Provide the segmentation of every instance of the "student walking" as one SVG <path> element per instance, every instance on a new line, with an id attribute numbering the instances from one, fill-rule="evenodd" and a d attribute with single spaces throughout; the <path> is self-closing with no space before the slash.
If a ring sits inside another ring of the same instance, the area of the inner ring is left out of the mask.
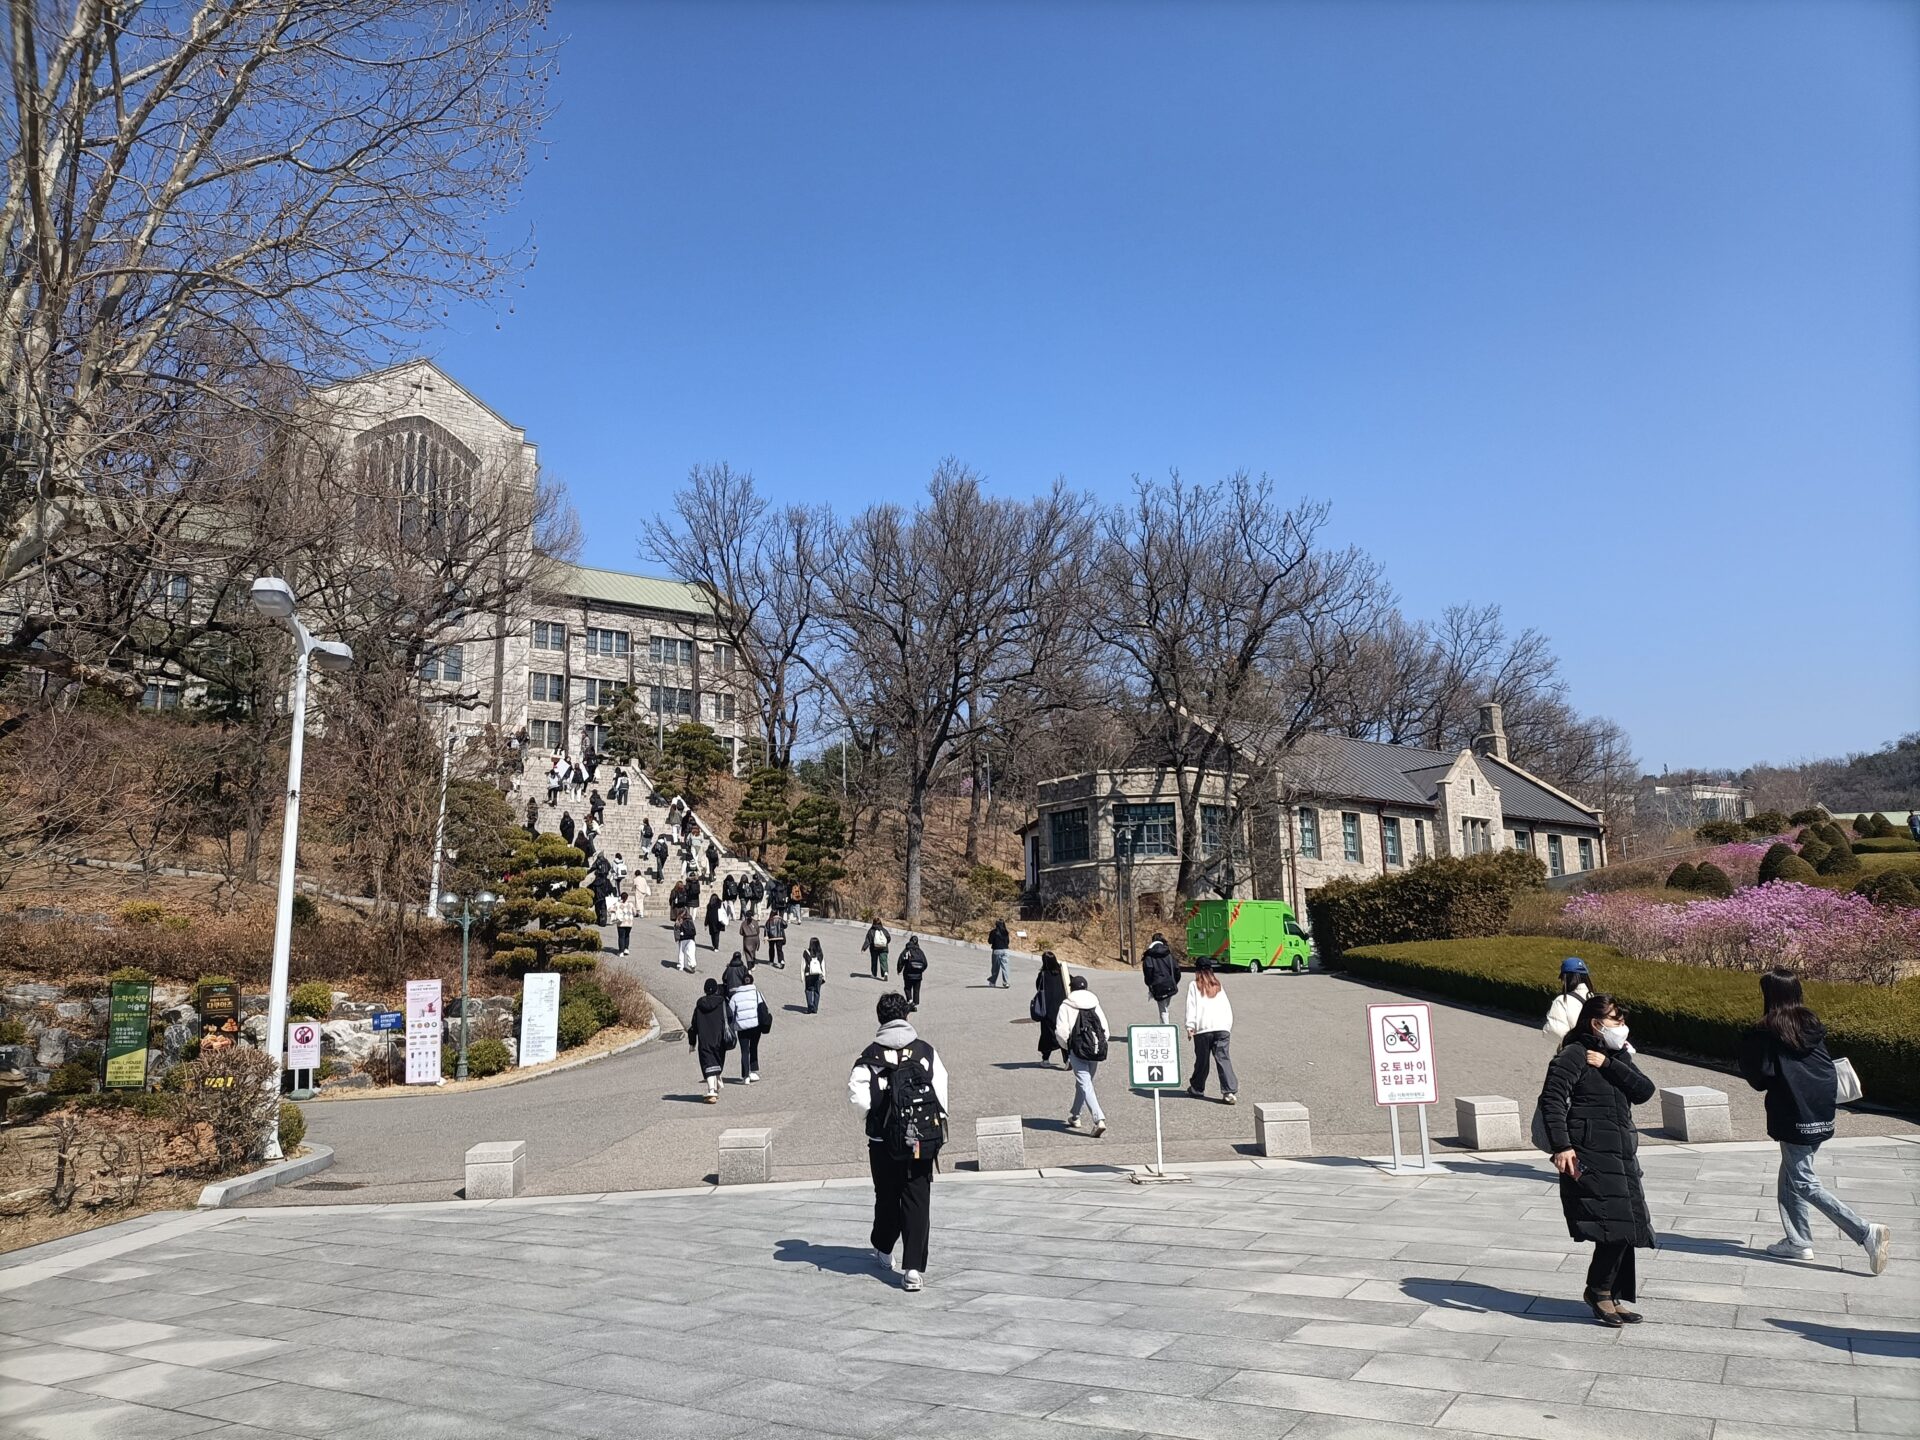
<path id="1" fill-rule="evenodd" d="M 709 878 L 717 874 L 721 853 L 717 846 L 717 843 L 710 839 L 706 847 L 705 854 Z M 690 814 L 688 818 L 690 825 L 692 818 Z"/>
<path id="2" fill-rule="evenodd" d="M 1204 1098 L 1210 1060 L 1218 1068 L 1223 1104 L 1237 1104 L 1237 1079 L 1230 1057 L 1230 1038 L 1233 1021 L 1231 1004 L 1216 974 L 1211 959 L 1203 957 L 1197 961 L 1187 992 L 1185 1028 L 1195 1050 L 1195 1068 L 1188 1087 L 1189 1093 L 1198 1098 Z"/>
<path id="3" fill-rule="evenodd" d="M 576 826 L 570 812 L 563 812 L 558 825 L 558 830 L 564 842 L 571 845 L 575 839 Z"/>
<path id="4" fill-rule="evenodd" d="M 1008 953 L 1010 946 L 1010 935 L 1004 918 L 998 918 L 988 936 L 990 955 L 990 970 L 987 984 L 989 988 L 1007 988 L 1009 983 L 1008 972 Z"/>
<path id="5" fill-rule="evenodd" d="M 664 881 L 664 872 L 669 854 L 669 847 L 663 836 L 655 839 L 651 848 L 651 853 L 655 862 L 655 881 Z"/>
<path id="6" fill-rule="evenodd" d="M 807 1014 L 818 1014 L 821 994 L 825 979 L 824 953 L 818 936 L 808 940 L 802 956 L 803 978 Z"/>
<path id="7" fill-rule="evenodd" d="M 745 966 L 740 966 L 738 971 L 741 981 L 726 992 L 738 1038 L 742 1083 L 750 1085 L 759 1081 L 760 1040 L 771 1028 L 771 1014 Z M 730 963 L 728 975 L 735 975 L 735 966 Z"/>
<path id="8" fill-rule="evenodd" d="M 684 973 L 693 974 L 696 968 L 696 956 L 695 951 L 697 931 L 691 908 L 681 908 L 675 930 L 679 969 Z"/>
<path id="9" fill-rule="evenodd" d="M 749 914 L 755 912 L 766 897 L 766 885 L 762 877 L 756 871 L 743 887 L 743 894 Z"/>
<path id="10" fill-rule="evenodd" d="M 1030 1006 L 1030 1015 L 1040 1026 L 1038 1050 L 1042 1064 L 1050 1064 L 1052 1052 L 1059 1047 L 1055 1034 L 1055 1028 L 1068 993 L 1066 975 L 1055 953 L 1048 949 L 1042 953 L 1040 966 L 1036 976 L 1035 994 Z"/>
<path id="11" fill-rule="evenodd" d="M 629 804 L 630 778 L 624 763 L 616 766 L 615 775 L 611 785 L 611 798 L 613 802 L 623 807 Z M 650 821 L 643 820 L 643 840 L 650 839 Z"/>
<path id="12" fill-rule="evenodd" d="M 539 832 L 538 830 L 539 808 L 537 800 L 530 796 L 526 804 L 526 828 L 530 837 L 537 838 Z"/>
<path id="13" fill-rule="evenodd" d="M 557 760 L 547 776 L 547 804 L 552 805 L 557 804 L 560 792 L 565 782 L 565 771 Z"/>
<path id="14" fill-rule="evenodd" d="M 903 982 L 903 989 L 911 1012 L 917 1011 L 920 1005 L 922 981 L 928 968 L 928 961 L 916 934 L 910 936 L 898 960 L 898 972 Z"/>
<path id="15" fill-rule="evenodd" d="M 875 1204 L 870 1239 L 878 1267 L 903 1276 L 903 1289 L 910 1292 L 922 1290 L 929 1252 L 931 1183 L 939 1150 L 947 1133 L 948 1076 L 935 1048 L 919 1037 L 908 1019 L 905 995 L 890 992 L 881 996 L 875 1006 L 879 1027 L 874 1040 L 856 1058 L 848 1083 L 850 1103 L 864 1113 Z M 900 1258 L 894 1259 L 895 1244 L 901 1247 Z"/>
<path id="16" fill-rule="evenodd" d="M 1562 992 L 1551 1004 L 1542 1029 L 1557 1049 L 1577 1023 L 1580 1010 L 1592 993 L 1590 976 L 1585 962 L 1578 957 L 1567 957 L 1561 964 Z"/>
<path id="17" fill-rule="evenodd" d="M 695 1004 L 688 1026 L 688 1046 L 695 1050 L 707 1088 L 706 1103 L 717 1103 L 726 1054 L 735 1042 L 731 1010 L 718 982 L 710 976 L 705 982 L 703 995 Z"/>
<path id="18" fill-rule="evenodd" d="M 890 934 L 878 918 L 872 921 L 860 948 L 869 954 L 871 977 L 884 983 L 888 978 L 888 955 L 890 943 Z"/>
<path id="19" fill-rule="evenodd" d="M 1084 974 L 1071 978 L 1068 996 L 1060 1008 L 1053 1033 L 1075 1077 L 1075 1093 L 1065 1125 L 1071 1130 L 1081 1129 L 1081 1113 L 1084 1108 L 1091 1118 L 1093 1139 L 1104 1136 L 1107 1126 L 1093 1086 L 1100 1062 L 1108 1058 L 1110 1033 L 1106 1017 Z"/>
<path id="20" fill-rule="evenodd" d="M 749 911 L 740 923 L 740 939 L 749 968 L 759 964 L 762 928 Z"/>
<path id="21" fill-rule="evenodd" d="M 1150 944 L 1143 953 L 1141 964 L 1143 979 L 1150 997 L 1157 1007 L 1160 1023 L 1168 1023 L 1171 1003 L 1179 988 L 1179 965 L 1161 932 L 1154 932 Z"/>
<path id="22" fill-rule="evenodd" d="M 588 799 L 590 816 L 596 824 L 604 824 L 606 806 L 606 802 L 599 789 L 595 788 L 590 793 Z"/>
<path id="23" fill-rule="evenodd" d="M 784 915 L 777 911 L 771 911 L 764 925 L 764 933 L 768 948 L 768 963 L 774 967 L 784 969 L 785 964 L 784 951 L 787 925 Z"/>
<path id="24" fill-rule="evenodd" d="M 619 892 L 607 906 L 611 923 L 615 926 L 617 935 L 616 951 L 619 956 L 627 955 L 630 944 L 634 916 L 632 903 L 627 893 Z"/>
<path id="25" fill-rule="evenodd" d="M 705 924 L 709 937 L 711 948 L 717 952 L 720 947 L 720 938 L 725 929 L 721 898 L 717 893 L 709 897 L 705 911 Z"/>
<path id="26" fill-rule="evenodd" d="M 636 920 L 644 920 L 647 914 L 646 903 L 651 893 L 651 884 L 641 875 L 635 875 L 626 890 L 630 897 Z"/>
<path id="27" fill-rule="evenodd" d="M 1765 1016 L 1743 1039 L 1740 1056 L 1741 1071 L 1753 1089 L 1764 1091 L 1768 1136 L 1780 1144 L 1777 1198 L 1784 1236 L 1766 1248 L 1769 1256 L 1806 1261 L 1814 1256 L 1809 1207 L 1818 1209 L 1867 1254 L 1870 1273 L 1878 1277 L 1889 1264 L 1891 1235 L 1887 1225 L 1868 1222 L 1822 1185 L 1813 1166 L 1818 1147 L 1834 1135 L 1837 1091 L 1835 1065 L 1825 1045 L 1824 1025 L 1805 1003 L 1800 978 L 1791 970 L 1777 967 L 1759 976 Z"/>
<path id="28" fill-rule="evenodd" d="M 1549 1066 L 1539 1103 L 1559 1180 L 1562 1207 L 1571 1238 L 1595 1244 L 1583 1297 L 1598 1322 L 1613 1329 L 1642 1319 L 1622 1306 L 1638 1299 L 1634 1249 L 1653 1247 L 1654 1239 L 1637 1153 L 1638 1139 L 1631 1108 L 1652 1099 L 1656 1086 L 1632 1063 L 1625 1013 L 1610 995 L 1595 992 L 1584 1002 L 1577 1022 Z"/>

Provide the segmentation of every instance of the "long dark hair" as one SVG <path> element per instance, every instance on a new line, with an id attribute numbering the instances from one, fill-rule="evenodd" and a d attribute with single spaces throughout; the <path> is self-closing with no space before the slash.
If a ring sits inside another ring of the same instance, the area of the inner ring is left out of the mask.
<path id="1" fill-rule="evenodd" d="M 1802 984 L 1797 974 L 1790 969 L 1775 967 L 1760 975 L 1760 985 L 1765 1011 L 1761 1024 L 1785 1047 L 1795 1050 L 1804 1049 L 1814 1015 L 1804 1002 Z"/>
<path id="2" fill-rule="evenodd" d="M 1626 1007 L 1609 994 L 1593 993 L 1584 1001 L 1576 1023 L 1567 1033 L 1563 1044 L 1579 1043 L 1595 1033 L 1591 1028 L 1594 1021 L 1602 1019 L 1609 1013 L 1618 1013 L 1624 1021 L 1627 1014 Z"/>

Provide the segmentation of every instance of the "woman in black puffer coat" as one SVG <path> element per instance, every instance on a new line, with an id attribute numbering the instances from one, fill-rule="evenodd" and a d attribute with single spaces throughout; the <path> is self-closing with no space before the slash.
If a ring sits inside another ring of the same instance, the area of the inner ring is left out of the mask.
<path id="1" fill-rule="evenodd" d="M 1596 1244 L 1584 1297 L 1599 1322 L 1614 1328 L 1642 1319 L 1620 1305 L 1638 1298 L 1633 1249 L 1654 1247 L 1654 1237 L 1643 1187 L 1632 1108 L 1653 1098 L 1655 1086 L 1632 1061 L 1623 1009 L 1608 994 L 1594 994 L 1585 1001 L 1578 1020 L 1550 1066 L 1539 1102 L 1560 1177 L 1560 1197 L 1571 1237 Z"/>

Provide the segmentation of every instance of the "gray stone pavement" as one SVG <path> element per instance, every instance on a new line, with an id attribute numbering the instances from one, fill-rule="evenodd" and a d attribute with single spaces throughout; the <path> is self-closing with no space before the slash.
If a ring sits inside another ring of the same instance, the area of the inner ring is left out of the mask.
<path id="1" fill-rule="evenodd" d="M 478 1092 L 310 1103 L 309 1136 L 336 1149 L 336 1165 L 316 1181 L 256 1198 L 262 1204 L 453 1198 L 461 1185 L 463 1151 L 480 1140 L 526 1140 L 530 1191 L 560 1193 L 675 1187 L 698 1183 L 715 1168 L 718 1131 L 741 1124 L 773 1128 L 775 1178 L 804 1179 L 861 1173 L 861 1135 L 844 1093 L 852 1058 L 871 1037 L 878 984 L 866 976 L 857 929 L 831 924 L 796 926 L 788 953 L 796 958 L 807 935 L 820 934 L 830 965 L 822 1015 L 805 1016 L 798 966 L 757 971 L 777 1023 L 762 1047 L 762 1084 L 725 1086 L 722 1104 L 705 1106 L 695 1061 L 682 1043 L 667 1042 L 529 1083 Z M 1386 1117 L 1372 1105 L 1366 1077 L 1365 1006 L 1394 993 L 1334 975 L 1226 976 L 1236 1015 L 1233 1051 L 1243 1090 L 1238 1108 L 1171 1093 L 1163 1103 L 1169 1155 L 1184 1160 L 1229 1159 L 1253 1142 L 1253 1101 L 1299 1099 L 1311 1109 L 1315 1152 L 1353 1157 L 1386 1153 Z M 981 1115 L 1024 1114 L 1029 1163 L 1144 1162 L 1152 1157 L 1152 1102 L 1126 1089 L 1123 1063 L 1104 1066 L 1098 1085 L 1112 1128 L 1099 1142 L 1063 1129 L 1072 1078 L 1037 1065 L 1037 1028 L 1026 1018 L 1035 962 L 1016 957 L 1010 990 L 987 990 L 985 951 L 927 939 L 930 964 L 918 1025 L 940 1049 L 952 1074 L 956 1164 L 971 1159 L 974 1120 Z M 1452 1143 L 1454 1094 L 1503 1094 L 1531 1105 L 1551 1051 L 1535 1026 L 1435 1001 L 1441 1103 L 1429 1112 L 1436 1141 Z M 637 926 L 631 958 L 602 960 L 634 971 L 669 1011 L 684 1017 L 719 958 L 702 943 L 695 977 L 663 967 L 672 945 L 660 923 Z M 1764 1138 L 1762 1102 L 1734 1075 L 1659 1057 L 1644 1057 L 1645 1069 L 1661 1085 L 1713 1085 L 1731 1094 L 1737 1138 Z M 1115 1030 L 1156 1018 L 1136 972 L 1090 971 Z M 1851 1111 L 1841 1115 L 1841 1134 L 1920 1133 L 1906 1118 Z M 1641 1110 L 1643 1126 L 1660 1125 L 1656 1103 Z"/>
<path id="2" fill-rule="evenodd" d="M 16 1255 L 0 1273 L 0 1434 L 34 1440 L 123 1437 L 772 1437 L 1280 1437 L 1309 1440 L 1407 1435 L 1747 1440 L 1920 1433 L 1920 1286 L 1914 1251 L 1920 1141 L 1892 1138 L 1835 1141 L 1818 1162 L 1836 1192 L 1898 1232 L 1894 1267 L 1873 1279 L 1860 1252 L 1819 1222 L 1814 1262 L 1775 1262 L 1756 1249 L 1779 1234 L 1771 1198 L 1775 1153 L 1768 1145 L 1662 1147 L 1644 1155 L 1661 1250 L 1640 1254 L 1645 1325 L 1613 1332 L 1591 1323 L 1578 1300 L 1587 1250 L 1568 1241 L 1545 1160 L 1535 1155 L 1455 1157 L 1437 1177 L 1393 1177 L 1354 1160 L 1218 1162 L 1182 1185 L 1140 1186 L 1101 1170 L 937 1180 L 930 1288 L 911 1296 L 868 1263 L 868 1189 L 841 1180 L 731 1191 L 217 1212 L 128 1225 Z"/>

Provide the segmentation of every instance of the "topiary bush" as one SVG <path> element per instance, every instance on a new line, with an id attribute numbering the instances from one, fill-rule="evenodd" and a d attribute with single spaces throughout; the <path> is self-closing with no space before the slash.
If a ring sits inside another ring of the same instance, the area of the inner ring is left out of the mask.
<path id="1" fill-rule="evenodd" d="M 1854 854 L 1850 846 L 1833 848 L 1816 866 L 1817 873 L 1824 875 L 1844 875 L 1857 873 L 1863 868 L 1859 857 Z"/>
<path id="2" fill-rule="evenodd" d="M 1794 822 L 1784 813 L 1777 810 L 1765 810 L 1757 813 L 1744 821 L 1744 827 L 1751 836 L 1767 836 L 1786 832 Z"/>
<path id="3" fill-rule="evenodd" d="M 1779 864 L 1773 879 L 1801 883 L 1811 883 L 1817 879 L 1817 870 L 1801 855 L 1790 855 Z"/>
<path id="4" fill-rule="evenodd" d="M 1757 883 L 1764 884 L 1779 878 L 1779 868 L 1788 858 L 1796 858 L 1796 853 L 1790 845 L 1784 842 L 1777 842 L 1769 847 L 1758 866 Z"/>
<path id="5" fill-rule="evenodd" d="M 290 1156 L 303 1141 L 307 1128 L 303 1112 L 297 1104 L 289 1100 L 282 1100 L 279 1109 L 279 1136 L 282 1153 Z"/>
<path id="6" fill-rule="evenodd" d="M 311 981 L 295 987 L 290 994 L 288 1004 L 288 1015 L 295 1017 L 326 1019 L 333 1009 L 333 992 L 331 986 L 323 982 Z"/>
<path id="7" fill-rule="evenodd" d="M 1910 853 L 1920 852 L 1920 842 L 1904 834 L 1896 834 L 1891 836 L 1866 839 L 1855 841 L 1850 847 L 1856 855 Z"/>
<path id="8" fill-rule="evenodd" d="M 1674 867 L 1665 880 L 1665 888 L 1686 891 L 1692 891 L 1698 889 L 1698 872 L 1692 864 L 1683 861 Z"/>
<path id="9" fill-rule="evenodd" d="M 470 1042 L 468 1052 L 468 1072 L 470 1078 L 484 1078 L 504 1072 L 512 1065 L 512 1058 L 504 1040 L 489 1037 Z"/>
<path id="10" fill-rule="evenodd" d="M 589 1002 L 576 1000 L 563 1003 L 558 1013 L 557 1044 L 559 1049 L 567 1050 L 585 1043 L 605 1027 L 600 1023 L 595 1009 Z"/>
<path id="11" fill-rule="evenodd" d="M 1912 873 L 1895 870 L 1888 870 L 1865 876 L 1852 887 L 1854 893 L 1864 895 L 1875 904 L 1890 908 L 1920 908 L 1920 887 Z"/>
<path id="12" fill-rule="evenodd" d="M 1884 813 L 1874 812 L 1870 818 L 1870 833 L 1868 838 L 1885 838 L 1895 835 L 1897 831 L 1890 820 Z"/>
<path id="13" fill-rule="evenodd" d="M 1734 888 L 1732 881 L 1728 874 L 1719 867 L 1706 861 L 1696 868 L 1694 890 L 1709 895 L 1722 898 L 1732 895 Z"/>
<path id="14" fill-rule="evenodd" d="M 1809 831 L 1806 839 L 1801 842 L 1798 856 L 1811 867 L 1815 867 L 1831 853 L 1832 847 L 1821 838 Z"/>
<path id="15" fill-rule="evenodd" d="M 1829 818 L 1826 812 L 1818 807 L 1807 807 L 1792 812 L 1788 817 L 1788 824 L 1796 826 L 1812 825 L 1823 822 Z"/>
<path id="16" fill-rule="evenodd" d="M 1747 838 L 1747 831 L 1743 823 L 1734 821 L 1712 820 L 1697 826 L 1694 832 L 1696 840 L 1703 844 L 1722 844 L 1738 842 Z"/>
<path id="17" fill-rule="evenodd" d="M 1307 902 L 1318 952 L 1332 962 L 1345 949 L 1360 945 L 1498 934 L 1506 926 L 1516 895 L 1545 885 L 1545 865 L 1538 859 L 1515 850 L 1503 850 L 1469 857 L 1441 858 L 1419 863 L 1403 872 L 1364 882 L 1338 879 L 1310 893 Z"/>

